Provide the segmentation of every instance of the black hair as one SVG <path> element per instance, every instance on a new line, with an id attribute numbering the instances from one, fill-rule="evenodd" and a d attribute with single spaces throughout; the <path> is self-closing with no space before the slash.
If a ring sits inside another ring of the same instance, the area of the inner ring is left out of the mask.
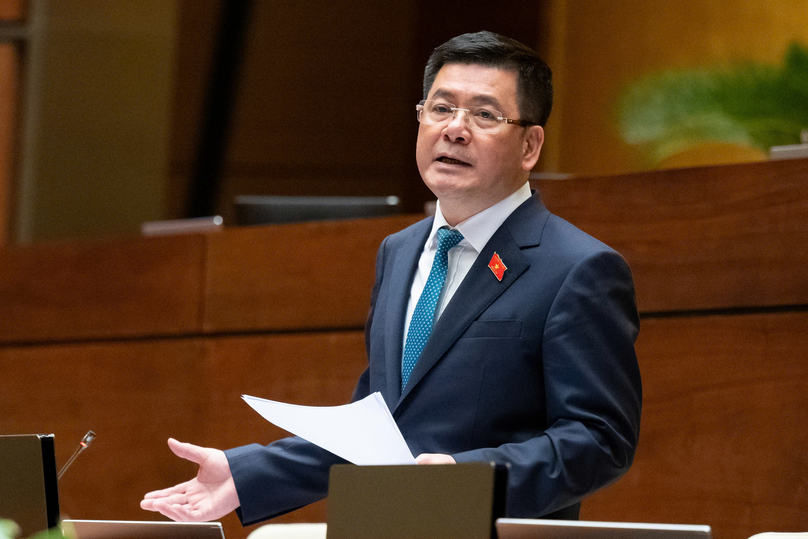
<path id="1" fill-rule="evenodd" d="M 474 64 L 514 71 L 517 73 L 517 100 L 521 119 L 544 126 L 550 114 L 553 100 L 552 73 L 549 67 L 534 50 L 513 39 L 488 31 L 474 32 L 458 36 L 435 48 L 426 65 L 423 84 L 424 100 L 427 96 L 440 69 L 447 64 Z"/>

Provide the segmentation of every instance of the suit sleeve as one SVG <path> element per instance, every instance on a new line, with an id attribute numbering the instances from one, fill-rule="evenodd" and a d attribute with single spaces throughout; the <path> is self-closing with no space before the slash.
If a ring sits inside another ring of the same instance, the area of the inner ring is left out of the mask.
<path id="1" fill-rule="evenodd" d="M 613 251 L 601 251 L 585 257 L 572 267 L 552 303 L 542 335 L 540 357 L 543 367 L 547 416 L 545 430 L 540 435 L 522 442 L 474 450 L 453 455 L 457 462 L 486 461 L 505 463 L 509 466 L 508 514 L 538 517 L 579 502 L 583 497 L 613 482 L 628 469 L 632 462 L 639 435 L 641 400 L 641 381 L 634 345 L 639 329 L 639 322 L 630 270 L 620 255 Z"/>

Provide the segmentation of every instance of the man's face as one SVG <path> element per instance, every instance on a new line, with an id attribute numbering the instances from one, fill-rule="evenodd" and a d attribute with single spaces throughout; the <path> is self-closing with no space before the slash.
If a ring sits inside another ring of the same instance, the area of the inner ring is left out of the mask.
<path id="1" fill-rule="evenodd" d="M 509 124 L 492 133 L 472 130 L 466 120 L 466 113 L 460 112 L 455 118 L 440 124 L 419 123 L 416 157 L 419 171 L 425 183 L 438 198 L 447 220 L 453 225 L 489 207 L 515 192 L 527 180 L 529 172 L 536 163 L 543 139 L 543 130 L 537 126 L 525 127 Z M 505 118 L 520 119 L 517 98 L 517 73 L 512 71 L 472 64 L 446 64 L 439 70 L 427 99 L 439 97 L 459 108 L 484 105 L 500 111 Z"/>

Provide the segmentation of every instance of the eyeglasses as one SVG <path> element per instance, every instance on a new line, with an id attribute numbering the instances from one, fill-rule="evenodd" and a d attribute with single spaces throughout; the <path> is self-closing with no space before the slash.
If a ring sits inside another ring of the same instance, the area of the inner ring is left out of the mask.
<path id="1" fill-rule="evenodd" d="M 454 104 L 439 99 L 423 100 L 416 106 L 418 122 L 431 125 L 445 123 L 455 118 L 460 111 L 464 112 L 467 125 L 471 130 L 486 132 L 496 132 L 509 123 L 525 127 L 538 124 L 528 121 L 511 119 L 503 117 L 501 112 L 485 106 L 481 106 L 465 108 L 458 108 Z"/>

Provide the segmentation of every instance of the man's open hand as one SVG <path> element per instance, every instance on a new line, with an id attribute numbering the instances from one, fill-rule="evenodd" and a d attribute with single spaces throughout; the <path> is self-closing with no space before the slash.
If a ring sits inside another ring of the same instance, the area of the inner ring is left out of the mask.
<path id="1" fill-rule="evenodd" d="M 142 509 L 159 512 L 175 521 L 206 521 L 219 519 L 239 507 L 238 497 L 227 459 L 223 451 L 179 442 L 173 439 L 168 439 L 169 448 L 178 456 L 199 464 L 197 476 L 191 480 L 166 489 L 148 493 L 140 503 Z"/>

